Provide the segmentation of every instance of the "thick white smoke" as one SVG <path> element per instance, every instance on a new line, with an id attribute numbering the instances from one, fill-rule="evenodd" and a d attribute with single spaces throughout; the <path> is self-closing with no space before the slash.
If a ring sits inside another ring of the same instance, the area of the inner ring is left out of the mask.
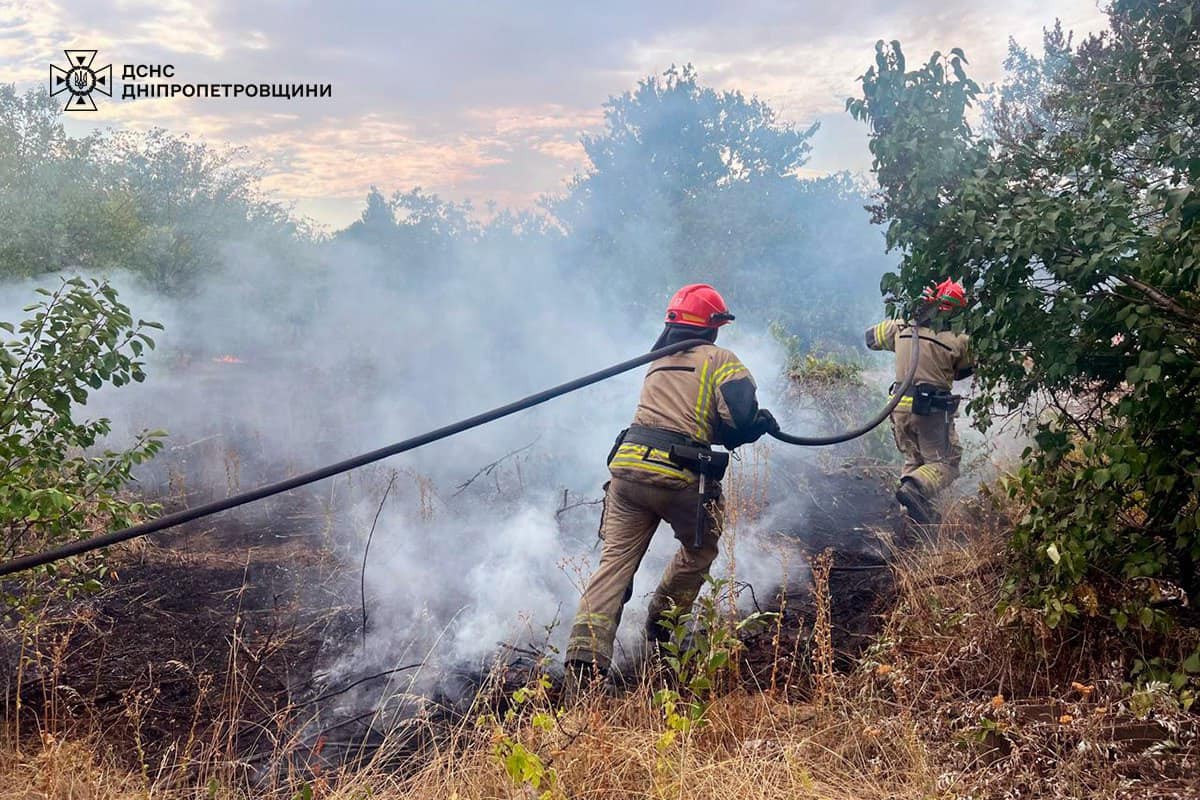
<path id="1" fill-rule="evenodd" d="M 165 322 L 146 385 L 99 393 L 85 411 L 115 419 L 114 444 L 144 426 L 165 427 L 171 433 L 166 451 L 141 474 L 148 490 L 183 492 L 192 504 L 220 497 L 420 433 L 644 352 L 661 330 L 661 310 L 674 286 L 642 301 L 649 314 L 576 278 L 545 249 L 522 245 L 451 252 L 433 272 L 417 276 L 368 247 L 326 244 L 318 268 L 302 272 L 263 253 L 231 245 L 225 274 L 205 279 L 198 295 L 182 302 L 149 294 L 121 275 L 111 276 L 136 315 Z M 631 421 L 643 368 L 535 409 L 404 455 L 314 493 L 335 497 L 334 549 L 346 564 L 345 606 L 359 605 L 357 567 L 391 468 L 402 472 L 379 518 L 365 575 L 369 620 L 366 652 L 354 646 L 332 675 L 383 667 L 416 654 L 442 664 L 481 664 L 494 656 L 499 641 L 527 644 L 550 635 L 550 644 L 562 646 L 582 585 L 598 558 L 599 505 L 581 505 L 558 514 L 562 504 L 599 499 L 607 473 L 604 460 L 615 434 Z M 770 406 L 784 356 L 751 308 L 736 308 L 740 321 L 722 331 L 721 344 L 734 349 L 760 379 L 763 405 Z M 642 565 L 622 628 L 624 646 L 632 647 L 644 620 L 644 603 L 677 545 L 664 525 Z M 736 553 L 738 577 L 766 588 L 780 577 L 776 555 L 762 550 L 744 530 Z M 279 517 L 251 508 L 234 513 L 256 525 L 279 525 Z M 501 463 L 460 490 L 480 469 L 499 459 Z"/>

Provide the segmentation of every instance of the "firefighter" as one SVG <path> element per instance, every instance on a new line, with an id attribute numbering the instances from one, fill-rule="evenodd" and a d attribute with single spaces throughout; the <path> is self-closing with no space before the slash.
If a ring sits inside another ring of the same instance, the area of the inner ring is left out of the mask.
<path id="1" fill-rule="evenodd" d="M 568 691 L 607 672 L 613 657 L 613 646 L 623 607 L 631 598 L 634 575 L 661 520 L 669 523 L 680 546 L 649 602 L 646 635 L 651 642 L 664 641 L 663 613 L 674 607 L 691 608 L 716 557 L 723 516 L 720 480 L 729 453 L 712 450 L 712 444 L 732 449 L 779 428 L 770 412 L 758 407 L 755 381 L 733 352 L 715 345 L 718 329 L 734 319 L 721 295 L 707 284 L 691 284 L 680 289 L 668 303 L 665 327 L 652 350 L 690 339 L 705 339 L 708 343 L 658 359 L 649 365 L 631 426 L 619 434 L 607 460 L 611 478 L 606 484 L 600 529 L 603 545 L 600 563 L 585 589 L 571 630 L 566 655 Z"/>
<path id="2" fill-rule="evenodd" d="M 867 347 L 873 350 L 887 350 L 896 352 L 896 386 L 908 375 L 913 335 L 920 336 L 920 355 L 912 386 L 896 407 L 891 417 L 895 442 L 905 459 L 896 497 L 911 519 L 918 524 L 936 523 L 938 519 L 934 506 L 935 498 L 958 477 L 962 451 L 954 425 L 958 399 L 951 391 L 953 382 L 969 377 L 974 371 L 968 336 L 949 330 L 949 317 L 966 307 L 965 291 L 961 283 L 948 279 L 926 290 L 925 299 L 941 313 L 930 326 L 920 324 L 915 328 L 903 322 L 887 320 L 868 328 L 865 335 Z"/>

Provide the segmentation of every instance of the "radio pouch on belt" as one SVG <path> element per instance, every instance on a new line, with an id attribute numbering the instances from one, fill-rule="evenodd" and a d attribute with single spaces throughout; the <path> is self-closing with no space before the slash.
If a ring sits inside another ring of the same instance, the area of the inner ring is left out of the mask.
<path id="1" fill-rule="evenodd" d="M 669 454 L 672 462 L 683 468 L 697 473 L 714 481 L 719 481 L 724 477 L 730 458 L 728 453 L 715 451 L 710 449 L 676 444 L 670 447 Z"/>
<path id="2" fill-rule="evenodd" d="M 912 389 L 912 400 L 911 413 L 925 417 L 933 412 L 933 402 L 937 389 L 926 384 L 919 384 Z"/>
<path id="3" fill-rule="evenodd" d="M 698 502 L 696 526 L 692 545 L 693 549 L 700 549 L 703 545 L 704 536 L 707 526 L 708 481 L 718 482 L 724 475 L 729 462 L 729 454 L 709 449 L 682 445 L 673 445 L 669 452 L 672 461 L 682 467 L 698 473 Z"/>
<path id="4" fill-rule="evenodd" d="M 952 415 L 957 409 L 960 398 L 947 390 L 931 384 L 917 384 L 912 390 L 911 395 L 913 399 L 911 412 L 924 417 L 935 412 L 944 412 Z"/>

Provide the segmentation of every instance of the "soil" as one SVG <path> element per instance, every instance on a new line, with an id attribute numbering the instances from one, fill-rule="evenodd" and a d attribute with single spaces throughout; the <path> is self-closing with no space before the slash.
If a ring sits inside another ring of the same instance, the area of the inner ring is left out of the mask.
<path id="1" fill-rule="evenodd" d="M 828 583 L 830 638 L 835 664 L 842 667 L 854 662 L 881 627 L 881 616 L 891 605 L 896 593 L 894 574 L 889 565 L 895 548 L 913 546 L 916 540 L 912 526 L 907 524 L 892 494 L 890 470 L 874 465 L 848 463 L 830 471 L 811 464 L 790 472 L 772 487 L 772 497 L 785 496 L 789 490 L 804 494 L 807 500 L 782 534 L 794 542 L 807 563 L 826 552 L 831 564 Z M 805 693 L 809 681 L 795 679 L 807 675 L 812 662 L 813 626 L 817 611 L 814 582 L 806 577 L 790 586 L 779 588 L 763 610 L 782 614 L 779 623 L 748 638 L 745 658 L 749 679 L 755 686 L 769 686 L 782 680 L 775 666 L 781 654 L 790 665 L 789 686 Z"/>

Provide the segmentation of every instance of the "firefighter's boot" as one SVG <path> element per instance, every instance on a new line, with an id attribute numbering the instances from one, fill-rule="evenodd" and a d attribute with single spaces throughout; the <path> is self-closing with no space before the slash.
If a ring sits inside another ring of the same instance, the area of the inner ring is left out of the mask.
<path id="1" fill-rule="evenodd" d="M 918 525 L 926 525 L 935 524 L 939 521 L 938 516 L 932 504 L 915 480 L 909 478 L 901 479 L 900 485 L 895 494 L 896 498 L 904 508 L 909 518 Z"/>

